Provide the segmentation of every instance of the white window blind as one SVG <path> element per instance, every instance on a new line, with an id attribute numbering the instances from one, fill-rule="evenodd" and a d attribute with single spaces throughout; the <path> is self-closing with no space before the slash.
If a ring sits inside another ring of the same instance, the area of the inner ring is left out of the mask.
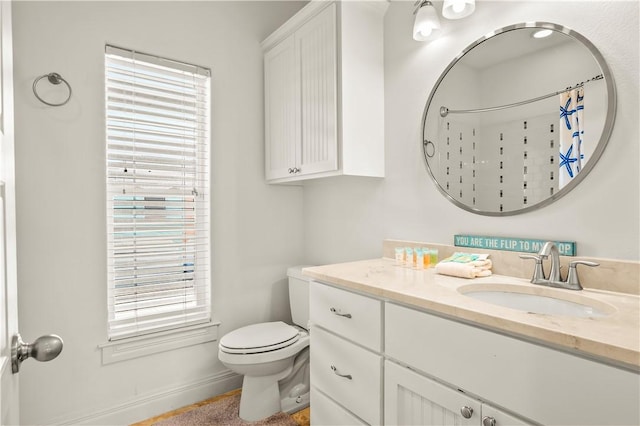
<path id="1" fill-rule="evenodd" d="M 210 70 L 107 45 L 105 52 L 107 183 L 108 287 L 108 323 L 110 340 L 146 334 L 210 321 L 209 160 Z"/>

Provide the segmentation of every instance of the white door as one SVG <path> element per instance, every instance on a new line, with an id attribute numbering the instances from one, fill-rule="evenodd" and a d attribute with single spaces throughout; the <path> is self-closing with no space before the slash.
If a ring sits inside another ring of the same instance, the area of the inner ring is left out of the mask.
<path id="1" fill-rule="evenodd" d="M 24 344 L 18 333 L 17 270 L 16 241 L 15 174 L 14 135 L 13 68 L 11 11 L 11 1 L 1 0 L 0 5 L 0 179 L 0 425 L 16 425 L 20 423 L 19 414 L 19 377 L 18 372 L 22 361 L 30 357 L 44 362 L 56 357 L 62 349 L 62 341 L 57 335 L 43 336 L 37 339 L 31 344 Z"/>
<path id="2" fill-rule="evenodd" d="M 18 330 L 16 263 L 15 189 L 14 174 L 13 95 L 11 5 L 11 1 L 0 1 L 1 64 L 0 80 L 0 416 L 0 424 L 5 425 L 19 424 L 18 381 L 18 374 L 12 374 L 11 359 L 11 340 Z"/>

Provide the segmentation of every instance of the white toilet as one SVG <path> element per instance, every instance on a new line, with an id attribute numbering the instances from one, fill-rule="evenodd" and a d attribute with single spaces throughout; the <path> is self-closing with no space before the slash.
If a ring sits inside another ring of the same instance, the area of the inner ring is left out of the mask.
<path id="1" fill-rule="evenodd" d="M 308 406 L 310 385 L 309 372 L 309 335 L 307 330 L 309 318 L 309 280 L 301 275 L 301 270 L 304 265 L 287 269 L 291 313 L 294 326 L 280 321 L 255 324 L 243 327 L 233 331 L 222 337 L 219 344 L 219 358 L 222 363 L 234 372 L 244 375 L 239 414 L 240 418 L 246 421 L 256 421 L 270 416 L 280 411 L 293 412 Z"/>

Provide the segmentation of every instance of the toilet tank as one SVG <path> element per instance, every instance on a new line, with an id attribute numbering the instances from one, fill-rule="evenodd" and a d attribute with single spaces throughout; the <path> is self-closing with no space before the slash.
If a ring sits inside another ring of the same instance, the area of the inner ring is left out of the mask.
<path id="1" fill-rule="evenodd" d="M 308 330 L 309 312 L 309 283 L 310 279 L 302 275 L 302 269 L 309 265 L 291 267 L 287 269 L 289 294 L 291 313 L 293 323 Z"/>

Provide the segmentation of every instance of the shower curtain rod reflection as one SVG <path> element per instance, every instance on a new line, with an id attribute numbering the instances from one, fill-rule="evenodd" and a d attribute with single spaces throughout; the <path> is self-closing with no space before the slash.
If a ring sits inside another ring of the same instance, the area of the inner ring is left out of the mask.
<path id="1" fill-rule="evenodd" d="M 449 114 L 472 113 L 490 112 L 519 106 L 531 103 L 552 97 L 583 86 L 586 83 L 604 79 L 604 75 L 600 74 L 585 81 L 579 83 L 571 87 L 567 87 L 566 89 L 551 93 L 538 97 L 510 104 L 492 107 L 466 110 L 451 110 L 444 106 L 440 106 L 440 116 L 445 117 Z"/>

